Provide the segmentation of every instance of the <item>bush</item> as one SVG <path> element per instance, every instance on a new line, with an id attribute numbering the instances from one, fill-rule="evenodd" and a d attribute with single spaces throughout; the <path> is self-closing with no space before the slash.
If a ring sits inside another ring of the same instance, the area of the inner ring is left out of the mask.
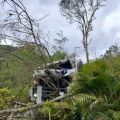
<path id="1" fill-rule="evenodd" d="M 8 88 L 2 88 L 4 89 L 0 89 L 0 109 L 6 109 L 12 106 L 13 100 L 14 102 L 14 97 L 11 93 L 9 89 L 8 91 Z"/>

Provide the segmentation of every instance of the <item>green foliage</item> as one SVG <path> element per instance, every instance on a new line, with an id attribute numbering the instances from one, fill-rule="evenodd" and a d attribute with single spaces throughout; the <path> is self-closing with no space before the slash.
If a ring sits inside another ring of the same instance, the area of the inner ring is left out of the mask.
<path id="1" fill-rule="evenodd" d="M 110 49 L 106 50 L 106 52 L 104 56 L 102 57 L 109 60 L 110 59 L 113 57 L 118 57 L 116 56 L 120 55 L 120 49 L 117 45 L 116 43 L 115 45 L 113 45 L 110 47 L 108 48 Z"/>
<path id="2" fill-rule="evenodd" d="M 79 71 L 75 77 L 75 79 L 70 86 L 71 87 L 71 91 L 75 94 L 74 96 L 61 101 L 52 103 L 48 101 L 47 100 L 40 111 L 44 115 L 47 120 L 49 119 L 54 120 L 88 120 L 118 120 L 120 119 L 119 114 L 120 116 L 120 57 L 119 55 L 117 56 L 112 58 L 108 60 L 109 59 L 99 59 L 95 61 L 88 64 L 83 65 L 82 69 Z M 20 101 L 27 102 L 29 101 L 28 94 L 32 79 L 32 75 L 34 68 L 35 70 L 37 66 L 36 64 L 32 64 L 26 61 L 31 61 L 38 64 L 43 64 L 43 62 L 40 58 L 42 57 L 39 55 L 34 51 L 35 47 L 33 46 L 24 46 L 13 52 L 13 53 L 21 58 L 25 59 L 25 61 L 17 58 L 14 56 L 9 55 L 1 64 L 0 75 L 0 109 L 3 109 L 10 108 L 14 99 Z M 65 53 L 63 52 L 58 51 L 52 56 L 53 60 L 64 59 L 65 57 Z"/>
<path id="3" fill-rule="evenodd" d="M 71 93 L 72 91 L 75 95 L 71 98 L 68 98 L 61 102 L 63 103 L 66 103 L 62 106 L 60 105 L 61 101 L 60 103 L 58 103 L 57 107 L 54 103 L 47 106 L 50 107 L 51 113 L 50 111 L 53 120 L 82 120 L 118 120 L 120 119 L 119 115 L 120 109 L 120 79 L 119 75 L 120 71 L 118 66 L 119 66 L 120 59 L 116 58 L 115 63 L 111 64 L 109 63 L 111 62 L 100 59 L 95 61 L 88 64 L 83 65 L 82 69 L 78 72 L 75 78 L 70 87 L 71 87 Z M 49 110 L 47 107 L 45 108 L 48 110 Z M 49 116 L 49 114 L 46 115 Z M 44 112 L 46 111 L 45 109 Z"/>
<path id="4" fill-rule="evenodd" d="M 12 52 L 12 56 L 10 53 L 6 58 L 5 61 L 3 61 L 1 65 L 0 76 L 0 88 L 3 88 L 8 87 L 12 92 L 12 94 L 16 96 L 16 101 L 19 100 L 17 101 L 25 102 L 29 101 L 28 96 L 28 92 L 31 85 L 31 84 L 33 77 L 32 75 L 34 70 L 38 65 L 36 64 L 43 64 L 42 59 L 41 61 L 41 56 L 38 55 L 35 51 L 35 46 L 30 46 L 26 45 L 28 46 L 23 46 L 18 48 L 16 51 Z M 20 59 L 21 58 L 23 59 Z"/>
<path id="5" fill-rule="evenodd" d="M 72 116 L 69 114 L 70 112 L 69 113 L 70 109 L 69 111 L 70 107 L 69 104 L 66 102 L 52 102 L 52 103 L 48 101 L 46 101 L 44 105 L 43 105 L 41 110 L 40 108 L 40 112 L 44 114 L 47 120 L 49 118 L 50 119 L 51 117 L 51 120 L 69 120 L 67 119 Z M 70 120 L 72 120 L 71 118 Z"/>
<path id="6" fill-rule="evenodd" d="M 12 104 L 14 100 L 15 97 L 12 95 L 11 91 L 7 88 L 2 88 L 4 89 L 0 89 L 0 109 L 5 109 L 9 108 Z"/>
<path id="7" fill-rule="evenodd" d="M 115 112 L 114 115 L 114 120 L 120 120 L 120 112 Z"/>
<path id="8" fill-rule="evenodd" d="M 115 115 L 116 113 L 118 116 L 118 111 L 120 111 L 120 107 L 118 107 L 120 103 L 120 86 L 119 88 L 120 82 L 120 78 L 118 77 L 119 71 L 120 70 L 115 68 L 118 67 L 119 63 L 120 62 L 118 58 L 115 58 L 115 63 L 111 64 L 110 63 L 109 61 L 99 60 L 95 60 L 97 61 L 87 64 L 85 64 L 81 70 L 78 73 L 76 77 L 76 78 L 71 85 L 72 91 L 78 95 L 75 97 L 75 101 L 79 103 L 81 107 L 80 106 L 83 117 L 83 119 L 92 120 L 96 120 L 100 119 L 107 120 L 118 120 L 119 117 L 116 118 Z"/>
<path id="9" fill-rule="evenodd" d="M 0 58 L 4 58 L 8 56 L 11 52 L 13 52 L 17 50 L 17 47 L 9 46 L 11 45 L 0 45 Z"/>
<path id="10" fill-rule="evenodd" d="M 58 60 L 65 59 L 66 54 L 63 52 L 58 51 L 56 52 L 52 55 L 52 59 L 55 61 Z"/>
<path id="11" fill-rule="evenodd" d="M 40 56 L 36 50 L 36 46 L 32 45 L 27 45 L 20 47 L 16 48 L 8 46 L 1 46 L 5 49 L 1 48 L 3 53 L 7 51 L 8 52 L 5 56 L 4 54 L 4 61 L 1 62 L 0 77 L 0 88 L 3 89 L 7 87 L 8 87 L 12 94 L 15 98 L 16 101 L 27 102 L 30 100 L 28 95 L 29 89 L 31 85 L 31 83 L 33 79 L 33 72 L 38 66 L 38 64 L 41 65 L 44 63 L 43 59 L 41 59 L 41 54 Z M 65 53 L 57 52 L 52 56 L 53 60 L 63 59 L 65 57 Z M 9 53 L 8 51 L 9 49 Z"/>
<path id="12" fill-rule="evenodd" d="M 74 83 L 75 87 L 73 87 L 73 88 L 77 89 L 73 91 L 83 92 L 90 93 L 91 93 L 91 92 L 95 94 L 106 94 L 104 95 L 110 94 L 113 85 L 116 84 L 116 77 L 115 79 L 112 71 L 110 71 L 110 69 L 109 65 L 105 62 L 101 60 L 99 60 L 95 61 L 95 62 L 84 65 L 80 72 L 79 72 L 77 76 L 77 80 Z"/>
<path id="13" fill-rule="evenodd" d="M 79 103 L 76 103 L 73 111 L 73 120 L 82 120 L 81 107 Z"/>

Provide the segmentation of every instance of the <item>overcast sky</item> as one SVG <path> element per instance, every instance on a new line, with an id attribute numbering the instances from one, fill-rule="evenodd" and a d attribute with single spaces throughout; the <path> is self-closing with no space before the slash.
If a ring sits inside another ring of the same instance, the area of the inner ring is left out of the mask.
<path id="1" fill-rule="evenodd" d="M 79 49 L 80 57 L 82 57 L 83 59 L 84 53 L 81 41 L 81 34 L 76 24 L 69 24 L 69 20 L 68 22 L 60 13 L 58 4 L 60 0 L 22 0 L 29 12 L 34 18 L 38 19 L 45 16 L 45 15 L 49 14 L 49 16 L 44 19 L 40 22 L 40 27 L 44 34 L 47 34 L 49 30 L 50 34 L 49 33 L 50 38 L 49 41 L 52 45 L 53 43 L 53 39 L 57 37 L 56 33 L 62 30 L 67 38 L 69 38 L 69 41 L 66 46 L 66 50 L 70 52 L 68 53 L 72 53 L 73 52 L 75 47 L 81 47 L 80 51 Z M 105 7 L 101 8 L 97 13 L 96 18 L 97 18 L 94 22 L 94 30 L 91 35 L 92 39 L 89 49 L 91 58 L 97 57 L 104 53 L 106 49 L 107 49 L 112 45 L 116 43 L 118 43 L 120 46 L 120 0 L 108 0 Z"/>

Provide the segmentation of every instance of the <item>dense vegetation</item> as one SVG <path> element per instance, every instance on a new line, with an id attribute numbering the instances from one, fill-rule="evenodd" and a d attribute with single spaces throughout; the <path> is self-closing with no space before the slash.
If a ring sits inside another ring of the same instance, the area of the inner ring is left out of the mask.
<path id="1" fill-rule="evenodd" d="M 13 96 L 15 96 L 16 101 L 22 101 L 27 102 L 28 100 L 28 92 L 32 82 L 32 74 L 35 68 L 42 63 L 42 60 L 41 60 L 39 55 L 34 51 L 35 47 L 33 46 L 24 46 L 17 48 L 12 48 L 17 50 L 13 51 L 11 51 L 7 54 L 8 55 L 1 58 L 3 58 L 1 62 L 0 77 L 0 88 L 3 89 L 4 87 L 6 91 L 6 88 L 10 90 Z M 8 46 L 5 51 L 4 49 L 3 52 L 6 51 L 7 51 Z"/>
<path id="2" fill-rule="evenodd" d="M 16 51 L 17 49 L 17 47 L 15 47 L 8 45 L 0 45 L 0 58 L 2 59 L 6 57 L 8 56 L 6 55 L 8 55 L 12 52 Z"/>
<path id="3" fill-rule="evenodd" d="M 60 102 L 56 102 L 52 103 L 48 101 L 46 101 L 42 108 L 38 111 L 43 114 L 45 120 L 51 119 L 52 120 L 119 120 L 120 118 L 120 62 L 119 47 L 116 48 L 114 44 L 105 54 L 105 55 L 98 59 L 90 63 L 86 64 L 84 64 L 82 68 L 79 70 L 70 86 L 70 91 L 75 95 L 72 97 L 67 98 Z M 29 102 L 28 93 L 29 89 L 31 85 L 32 78 L 32 74 L 33 70 L 39 65 L 32 64 L 17 58 L 14 56 L 10 54 L 9 56 L 5 57 L 4 61 L 2 61 L 0 72 L 0 109 L 4 109 L 12 107 L 14 105 L 13 102 L 16 101 Z M 31 61 L 38 64 L 42 64 L 42 61 L 40 60 L 40 56 L 34 52 L 33 53 L 34 46 L 22 46 L 12 53 L 28 61 Z M 61 59 L 64 58 L 63 53 L 59 53 L 58 55 L 57 53 L 52 56 L 56 61 L 57 58 Z"/>
<path id="4" fill-rule="evenodd" d="M 9 97 L 11 96 L 10 100 L 11 99 L 17 101 L 25 102 L 29 102 L 30 100 L 28 95 L 30 87 L 31 87 L 33 79 L 33 72 L 36 68 L 42 64 L 43 64 L 43 62 L 40 55 L 37 53 L 36 48 L 34 45 L 28 45 L 22 46 L 17 48 L 17 47 L 8 46 L 4 45 L 1 45 L 0 48 L 1 52 L 0 57 L 2 58 L 0 64 L 0 96 L 4 96 Z M 52 59 L 56 60 L 60 59 L 63 59 L 65 55 L 64 53 L 57 52 L 53 54 Z M 4 108 L 3 105 L 2 105 L 3 103 L 6 107 L 8 105 L 5 104 L 4 98 L 1 97 L 0 102 L 0 103 L 2 106 L 0 106 L 0 109 Z M 11 103 L 9 103 L 8 108 L 10 104 Z M 9 99 L 8 100 L 9 102 Z M 4 103 L 3 102 L 4 100 Z"/>
<path id="5" fill-rule="evenodd" d="M 70 39 L 64 36 L 63 31 L 56 33 L 57 37 L 54 41 L 53 50 L 49 50 L 54 54 L 50 55 L 51 54 L 48 49 L 49 45 L 49 39 L 47 42 L 46 38 L 49 37 L 49 33 L 44 35 L 40 26 L 40 21 L 46 17 L 46 16 L 38 20 L 31 16 L 21 0 L 1 0 L 1 4 L 7 14 L 2 17 L 0 25 L 0 42 L 9 40 L 15 43 L 19 47 L 15 47 L 7 45 L 0 45 L 0 119 L 7 119 L 11 120 L 12 118 L 19 119 L 19 118 L 23 119 L 27 116 L 27 119 L 54 120 L 120 120 L 120 48 L 116 44 L 111 46 L 104 55 L 99 58 L 95 60 L 89 60 L 89 43 L 90 32 L 93 31 L 93 22 L 95 19 L 95 15 L 98 10 L 103 7 L 106 0 L 60 0 L 59 5 L 61 14 L 72 23 L 77 23 L 77 27 L 81 32 L 82 41 L 86 56 L 87 63 L 83 65 L 74 75 L 73 79 L 68 87 L 68 94 L 62 95 L 56 98 L 56 96 L 48 96 L 54 98 L 51 100 L 47 100 L 40 104 L 36 104 L 35 101 L 31 101 L 28 94 L 31 86 L 34 84 L 34 88 L 33 92 L 35 100 L 40 98 L 36 92 L 38 87 L 38 83 L 40 85 L 44 84 L 41 79 L 48 84 L 46 79 L 50 76 L 49 82 L 54 86 L 51 81 L 54 80 L 57 85 L 56 91 L 60 94 L 60 86 L 59 81 L 64 79 L 62 75 L 51 74 L 51 71 L 49 71 L 49 67 L 46 66 L 48 62 L 66 58 L 67 54 L 65 47 L 65 43 Z M 43 68 L 48 76 L 47 76 L 42 79 L 43 76 L 37 80 L 33 81 L 33 74 L 34 70 L 39 67 Z M 76 57 L 76 53 L 70 56 Z M 65 69 L 63 72 L 67 73 Z M 26 114 L 30 114 L 29 116 L 25 115 Z M 56 69 L 55 72 L 59 72 Z M 62 73 L 62 69 L 60 72 Z M 48 88 L 48 92 L 50 92 Z"/>
<path id="6" fill-rule="evenodd" d="M 43 107 L 42 112 L 47 116 L 45 117 L 49 117 L 50 112 L 52 120 L 119 120 L 120 118 L 120 69 L 119 71 L 120 65 L 120 56 L 119 56 L 115 58 L 114 59 L 114 64 L 110 64 L 112 63 L 103 59 L 95 60 L 97 61 L 87 64 L 85 64 L 82 69 L 78 72 L 75 79 L 71 85 L 71 92 L 73 92 L 74 96 L 66 99 L 60 103 L 52 103 L 46 102 L 46 103 Z"/>
<path id="7" fill-rule="evenodd" d="M 42 112 L 46 115 L 47 119 L 50 117 L 54 120 L 119 120 L 120 118 L 120 60 L 119 49 L 116 45 L 112 45 L 109 49 L 101 59 L 98 59 L 93 62 L 84 65 L 78 72 L 74 79 L 75 79 L 70 86 L 71 86 L 71 91 L 74 95 L 75 96 L 66 99 L 60 103 L 50 103 L 46 102 L 46 103 L 43 107 Z"/>

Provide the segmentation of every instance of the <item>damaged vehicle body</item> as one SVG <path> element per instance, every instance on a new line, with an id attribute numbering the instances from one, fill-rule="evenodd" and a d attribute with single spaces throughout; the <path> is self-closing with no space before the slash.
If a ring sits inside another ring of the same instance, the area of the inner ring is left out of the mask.
<path id="1" fill-rule="evenodd" d="M 72 61 L 68 59 L 63 59 L 65 60 L 61 60 L 53 62 L 52 64 L 50 63 L 47 64 L 47 68 L 46 69 L 38 68 L 34 71 L 33 76 L 33 85 L 31 89 L 30 90 L 30 94 L 31 100 L 36 102 L 37 104 L 48 99 L 52 99 L 53 98 L 64 94 L 67 93 L 69 86 L 69 85 L 71 82 L 73 77 L 76 70 L 74 65 Z"/>

